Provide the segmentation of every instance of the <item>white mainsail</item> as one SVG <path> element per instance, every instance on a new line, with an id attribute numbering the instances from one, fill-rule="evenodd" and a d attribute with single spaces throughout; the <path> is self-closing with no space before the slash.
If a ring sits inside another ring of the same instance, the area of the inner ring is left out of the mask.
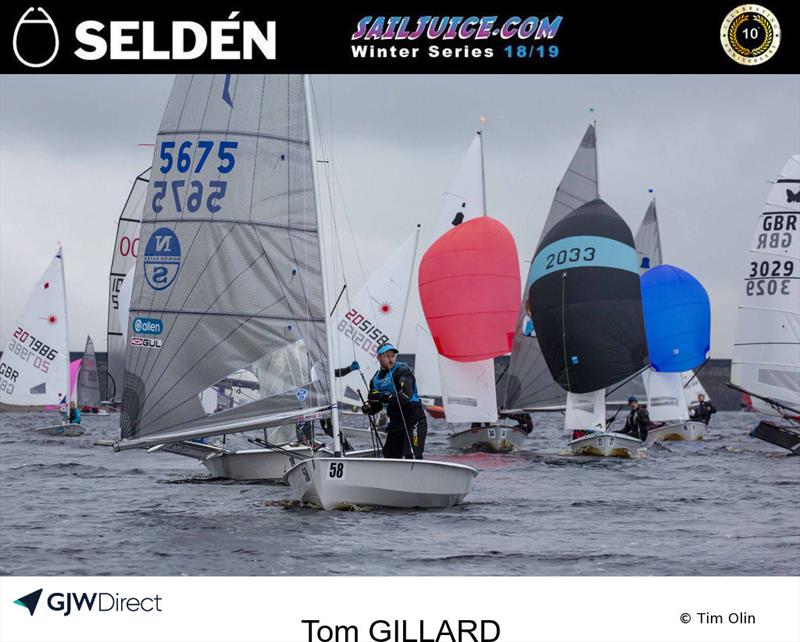
<path id="1" fill-rule="evenodd" d="M 12 327 L 9 338 L 5 341 L 0 366 L 0 403 L 19 406 L 42 406 L 70 402 L 70 386 L 67 315 L 63 258 L 63 253 L 60 248 L 35 287 L 20 316 Z"/>
<path id="2" fill-rule="evenodd" d="M 658 422 L 687 421 L 689 417 L 689 410 L 684 388 L 684 380 L 681 372 L 659 372 L 649 368 L 642 375 L 647 395 L 647 408 L 651 421 Z"/>
<path id="3" fill-rule="evenodd" d="M 129 328 L 119 450 L 288 424 L 331 410 L 330 378 L 312 374 L 328 372 L 329 338 L 327 334 L 317 212 L 304 82 L 302 76 L 200 75 L 177 77 L 161 123 L 141 230 L 142 241 L 134 278 L 130 316 L 158 320 L 161 331 L 145 333 Z M 199 394 L 240 370 L 253 368 L 265 357 L 302 340 L 309 359 L 308 380 L 285 392 L 250 391 L 257 400 L 206 416 Z"/>
<path id="4" fill-rule="evenodd" d="M 128 309 L 132 284 L 130 278 L 125 288 L 126 276 L 132 275 L 140 248 L 140 229 L 150 172 L 149 168 L 136 176 L 118 221 L 117 230 L 109 277 L 108 315 L 107 322 L 107 351 L 108 357 L 106 391 L 107 400 L 121 404 L 124 384 L 125 351 L 127 332 Z"/>
<path id="5" fill-rule="evenodd" d="M 368 383 L 379 367 L 376 357 L 377 348 L 386 342 L 399 346 L 408 300 L 417 247 L 419 232 L 419 228 L 391 254 L 353 298 L 341 297 L 332 321 L 335 363 L 341 368 L 357 360 L 365 379 Z M 354 374 L 346 378 L 337 380 L 337 398 L 348 404 L 361 406 L 362 402 L 357 391 L 362 380 L 358 374 L 358 383 L 347 384 Z M 369 391 L 361 391 L 365 398 Z"/>
<path id="6" fill-rule="evenodd" d="M 640 274 L 644 274 L 648 269 L 662 264 L 662 255 L 660 234 L 657 216 L 655 197 L 653 198 L 639 227 L 635 236 L 635 243 L 639 265 Z"/>
<path id="7" fill-rule="evenodd" d="M 101 396 L 98 371 L 94 346 L 90 336 L 87 336 L 84 352 L 81 362 L 77 383 L 77 402 L 79 406 L 85 406 L 98 407 L 101 401 Z"/>
<path id="8" fill-rule="evenodd" d="M 686 371 L 682 373 L 682 377 L 684 393 L 686 401 L 689 406 L 698 402 L 698 395 L 703 394 L 707 402 L 711 400 L 710 396 L 705 389 L 699 379 L 693 371 Z"/>
<path id="9" fill-rule="evenodd" d="M 732 363 L 731 382 L 753 395 L 753 407 L 768 414 L 800 415 L 800 155 L 794 155 L 787 162 L 769 193 L 751 244 L 738 314 L 738 323 Z M 774 400 L 778 406 L 771 405 L 759 398 Z"/>
<path id="10" fill-rule="evenodd" d="M 605 431 L 606 425 L 605 388 L 587 393 L 574 393 L 568 392 L 566 398 L 566 405 L 564 431 L 569 432 L 576 430 L 588 430 Z"/>

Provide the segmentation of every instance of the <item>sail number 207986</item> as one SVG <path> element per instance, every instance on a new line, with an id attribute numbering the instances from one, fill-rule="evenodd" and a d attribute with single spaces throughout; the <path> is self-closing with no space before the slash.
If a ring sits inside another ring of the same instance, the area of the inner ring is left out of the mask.
<path id="1" fill-rule="evenodd" d="M 163 162 L 159 167 L 160 173 L 165 175 L 174 169 L 180 174 L 199 174 L 208 163 L 216 163 L 215 171 L 220 175 L 227 175 L 234 169 L 236 162 L 235 151 L 238 147 L 238 141 L 224 141 L 200 140 L 196 142 L 188 140 L 181 142 L 165 140 L 160 144 L 159 155 Z M 177 213 L 187 212 L 192 213 L 198 212 L 204 204 L 207 211 L 213 215 L 221 210 L 228 184 L 227 180 L 210 180 L 206 182 L 199 180 L 176 179 L 169 181 L 153 181 L 154 190 L 150 208 L 158 215 L 164 208 L 164 198 L 172 198 Z M 213 159 L 209 159 L 216 148 Z"/>

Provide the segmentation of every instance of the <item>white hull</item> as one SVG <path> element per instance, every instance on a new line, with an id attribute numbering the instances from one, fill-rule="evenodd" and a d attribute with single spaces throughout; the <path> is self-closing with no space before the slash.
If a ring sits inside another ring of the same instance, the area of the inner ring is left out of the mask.
<path id="1" fill-rule="evenodd" d="M 466 429 L 448 436 L 448 443 L 452 447 L 470 451 L 479 451 L 505 453 L 522 447 L 528 436 L 524 431 L 516 427 L 510 426 L 493 425 Z"/>
<path id="2" fill-rule="evenodd" d="M 79 424 L 62 424 L 35 429 L 37 433 L 53 436 L 66 437 L 80 436 L 85 433 L 85 429 Z"/>
<path id="3" fill-rule="evenodd" d="M 313 453 L 312 449 L 305 446 L 287 446 L 279 450 L 262 449 L 228 450 L 216 445 L 206 444 L 187 441 L 153 447 L 147 452 L 163 452 L 190 457 L 197 460 L 205 466 L 211 475 L 215 477 L 240 481 L 269 481 L 278 482 L 282 481 L 284 474 L 303 457 L 310 457 Z"/>
<path id="4" fill-rule="evenodd" d="M 649 429 L 646 444 L 649 445 L 661 441 L 689 441 L 704 440 L 706 426 L 705 422 L 687 421 L 668 424 Z"/>
<path id="5" fill-rule="evenodd" d="M 352 439 L 362 439 L 371 440 L 373 433 L 371 428 L 357 428 L 342 426 L 340 426 L 340 433 L 349 440 Z M 386 433 L 385 431 L 378 429 L 378 432 L 382 440 L 385 439 Z"/>
<path id="6" fill-rule="evenodd" d="M 377 506 L 395 508 L 441 508 L 456 505 L 470 492 L 477 470 L 464 465 L 424 460 L 364 458 L 326 458 L 311 458 L 301 462 L 287 472 L 286 479 L 292 489 L 292 499 L 315 505 L 327 510 L 357 506 Z"/>
<path id="7" fill-rule="evenodd" d="M 200 461 L 213 476 L 241 481 L 281 481 L 285 473 L 303 457 L 309 457 L 314 453 L 311 449 L 304 446 L 298 447 L 285 447 L 281 450 L 255 449 L 232 451 L 211 455 Z"/>
<path id="8" fill-rule="evenodd" d="M 631 436 L 615 432 L 596 432 L 570 441 L 568 445 L 572 455 L 578 455 L 627 458 L 640 456 L 646 452 L 643 442 Z"/>

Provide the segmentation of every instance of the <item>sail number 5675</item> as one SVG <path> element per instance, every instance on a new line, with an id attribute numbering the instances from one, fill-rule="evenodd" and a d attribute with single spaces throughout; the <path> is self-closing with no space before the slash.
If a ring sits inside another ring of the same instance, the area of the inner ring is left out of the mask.
<path id="1" fill-rule="evenodd" d="M 165 140 L 161 142 L 160 157 L 164 162 L 159 168 L 162 174 L 166 174 L 174 167 L 180 173 L 185 173 L 190 170 L 193 160 L 195 163 L 193 173 L 201 172 L 215 144 L 212 140 L 197 140 L 196 150 L 192 150 L 193 141 L 185 141 L 181 142 Z M 219 141 L 217 148 L 217 157 L 221 161 L 216 170 L 222 174 L 229 173 L 235 166 L 235 157 L 232 152 L 238 147 L 238 141 Z"/>

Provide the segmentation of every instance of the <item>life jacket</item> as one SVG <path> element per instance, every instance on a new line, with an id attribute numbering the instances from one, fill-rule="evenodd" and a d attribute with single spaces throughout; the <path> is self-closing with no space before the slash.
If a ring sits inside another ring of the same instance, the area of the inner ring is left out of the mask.
<path id="1" fill-rule="evenodd" d="M 395 365 L 388 371 L 379 370 L 373 377 L 370 386 L 371 390 L 376 390 L 382 393 L 396 393 L 400 391 L 397 388 L 394 378 L 399 369 L 405 369 L 411 371 L 410 367 L 406 364 L 401 362 L 395 362 Z M 407 403 L 419 403 L 420 401 L 415 379 L 414 380 L 413 394 Z"/>

